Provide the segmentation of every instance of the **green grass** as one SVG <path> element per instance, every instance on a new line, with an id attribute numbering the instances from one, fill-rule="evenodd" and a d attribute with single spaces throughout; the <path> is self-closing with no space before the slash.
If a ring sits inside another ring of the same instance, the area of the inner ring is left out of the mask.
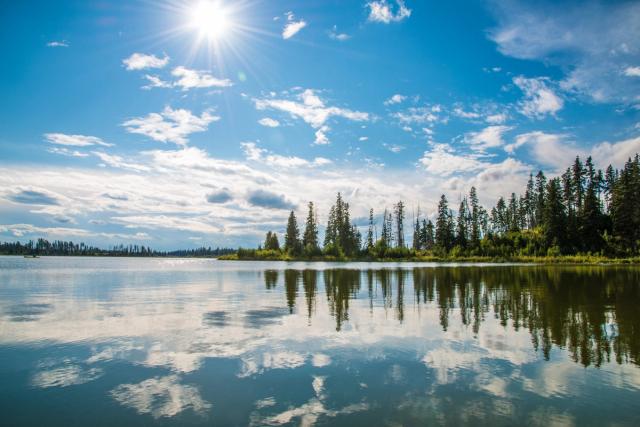
<path id="1" fill-rule="evenodd" d="M 429 254 L 420 254 L 407 257 L 395 258 L 380 258 L 367 256 L 359 257 L 342 257 L 326 255 L 310 256 L 295 256 L 285 253 L 273 251 L 256 251 L 255 253 L 238 256 L 238 253 L 220 256 L 218 260 L 257 261 L 307 261 L 330 262 L 355 262 L 359 261 L 374 262 L 450 262 L 473 263 L 481 262 L 494 263 L 512 263 L 510 262 L 549 264 L 640 264 L 640 257 L 618 258 L 613 258 L 597 255 L 590 255 L 586 254 L 580 255 L 540 256 L 441 256 Z"/>

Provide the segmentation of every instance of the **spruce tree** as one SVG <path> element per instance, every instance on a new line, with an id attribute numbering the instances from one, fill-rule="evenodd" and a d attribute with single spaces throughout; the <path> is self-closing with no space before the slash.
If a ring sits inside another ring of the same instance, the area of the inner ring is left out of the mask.
<path id="1" fill-rule="evenodd" d="M 548 183 L 546 192 L 547 196 L 544 204 L 543 221 L 545 241 L 548 248 L 556 245 L 563 249 L 566 243 L 566 211 L 562 199 L 562 192 L 559 178 L 553 178 Z"/>
<path id="2" fill-rule="evenodd" d="M 369 221 L 367 233 L 366 244 L 366 250 L 371 251 L 374 246 L 374 212 L 372 208 L 371 208 L 369 212 Z"/>
<path id="3" fill-rule="evenodd" d="M 536 176 L 535 199 L 536 197 L 535 214 L 535 222 L 534 227 L 542 224 L 542 221 L 545 204 L 546 194 L 546 187 L 547 183 L 546 178 L 543 172 L 540 170 Z"/>
<path id="4" fill-rule="evenodd" d="M 456 244 L 463 248 L 467 248 L 467 234 L 468 230 L 467 225 L 467 206 L 466 199 L 463 199 L 459 206 L 457 221 L 456 230 Z"/>
<path id="5" fill-rule="evenodd" d="M 435 227 L 435 242 L 437 247 L 447 252 L 451 249 L 453 242 L 453 226 L 450 212 L 448 207 L 448 203 L 445 195 L 442 195 L 437 208 L 438 214 Z"/>
<path id="6" fill-rule="evenodd" d="M 308 204 L 308 213 L 305 225 L 302 244 L 303 244 L 304 250 L 310 253 L 317 253 L 319 249 L 318 235 L 317 218 L 313 202 L 310 201 Z"/>
<path id="7" fill-rule="evenodd" d="M 277 235 L 275 232 L 269 231 L 266 234 L 264 245 L 264 249 L 267 250 L 274 250 L 279 251 L 280 247 Z"/>
<path id="8" fill-rule="evenodd" d="M 301 247 L 299 237 L 299 230 L 295 214 L 293 210 L 290 213 L 287 224 L 285 236 L 284 250 L 292 254 L 297 255 L 302 251 L 300 251 Z"/>
<path id="9" fill-rule="evenodd" d="M 470 188 L 469 198 L 471 203 L 471 223 L 470 236 L 471 246 L 475 248 L 479 246 L 481 229 L 480 218 L 480 209 L 479 202 L 475 186 Z"/>
<path id="10" fill-rule="evenodd" d="M 405 215 L 404 208 L 404 203 L 400 200 L 394 207 L 394 213 L 396 221 L 396 243 L 397 247 L 401 248 L 405 248 L 404 229 L 404 219 Z"/>
<path id="11" fill-rule="evenodd" d="M 418 207 L 414 224 L 413 225 L 413 229 L 412 248 L 418 252 L 421 248 L 420 233 L 421 229 L 420 222 L 420 211 L 419 207 Z"/>

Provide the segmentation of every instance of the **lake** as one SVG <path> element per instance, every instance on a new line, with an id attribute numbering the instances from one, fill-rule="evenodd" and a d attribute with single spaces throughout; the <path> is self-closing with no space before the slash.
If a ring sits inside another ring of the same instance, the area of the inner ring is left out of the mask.
<path id="1" fill-rule="evenodd" d="M 636 267 L 594 266 L 455 265 L 399 263 L 334 263 L 230 262 L 200 259 L 0 257 L 0 424 L 8 426 L 251 425 L 389 425 L 640 425 L 640 269 Z"/>

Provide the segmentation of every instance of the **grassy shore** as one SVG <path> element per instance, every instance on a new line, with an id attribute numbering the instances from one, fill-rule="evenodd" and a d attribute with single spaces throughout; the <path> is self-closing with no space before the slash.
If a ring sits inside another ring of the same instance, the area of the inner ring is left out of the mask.
<path id="1" fill-rule="evenodd" d="M 595 255 L 536 256 L 498 256 L 494 257 L 482 256 L 449 256 L 421 255 L 399 258 L 387 258 L 359 257 L 355 258 L 324 255 L 308 257 L 302 256 L 295 256 L 285 253 L 275 253 L 269 250 L 269 253 L 238 256 L 238 254 L 229 254 L 218 257 L 219 260 L 252 261 L 302 261 L 325 262 L 448 262 L 471 263 L 510 263 L 514 262 L 523 263 L 554 264 L 629 264 L 640 265 L 640 257 L 614 258 Z"/>

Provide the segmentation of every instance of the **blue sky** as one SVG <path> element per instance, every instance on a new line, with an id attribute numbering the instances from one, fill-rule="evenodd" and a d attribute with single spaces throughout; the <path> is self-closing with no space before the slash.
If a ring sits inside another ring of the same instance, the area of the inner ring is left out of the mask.
<path id="1" fill-rule="evenodd" d="M 578 155 L 592 155 L 599 166 L 619 165 L 640 149 L 640 2 L 388 1 L 158 1 L 132 2 L 16 2 L 4 6 L 0 18 L 3 43 L 0 70 L 0 240 L 24 240 L 37 237 L 83 241 L 104 246 L 123 242 L 178 249 L 202 245 L 256 245 L 267 229 L 282 230 L 290 208 L 304 218 L 307 200 L 316 201 L 322 223 L 336 192 L 345 193 L 356 218 L 364 218 L 371 206 L 379 212 L 401 199 L 430 217 L 440 194 L 445 193 L 454 204 L 475 184 L 484 203 L 491 206 L 499 195 L 520 192 L 530 172 L 541 169 L 552 175 Z"/>

